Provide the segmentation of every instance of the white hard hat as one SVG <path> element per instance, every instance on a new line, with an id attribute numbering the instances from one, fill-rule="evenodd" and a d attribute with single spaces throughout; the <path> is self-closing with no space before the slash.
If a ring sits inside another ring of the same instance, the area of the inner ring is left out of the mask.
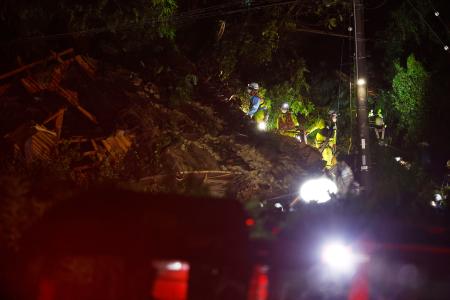
<path id="1" fill-rule="evenodd" d="M 281 107 L 283 109 L 287 109 L 285 110 L 289 109 L 289 103 L 286 102 L 282 104 Z"/>
<path id="2" fill-rule="evenodd" d="M 253 82 L 249 84 L 248 83 L 248 88 L 255 90 L 259 90 L 259 84 L 254 82 Z"/>

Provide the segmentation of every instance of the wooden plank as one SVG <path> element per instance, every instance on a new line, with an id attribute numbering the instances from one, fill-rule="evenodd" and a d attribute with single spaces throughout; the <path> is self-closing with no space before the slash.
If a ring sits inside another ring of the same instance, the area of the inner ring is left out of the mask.
<path id="1" fill-rule="evenodd" d="M 96 152 L 97 151 L 99 150 L 99 149 L 97 144 L 94 139 L 90 139 L 91 144 Z"/>
<path id="2" fill-rule="evenodd" d="M 29 76 L 28 77 L 20 79 L 20 81 L 24 87 L 30 94 L 34 94 L 45 90 L 47 87 L 43 84 L 34 79 L 33 77 Z"/>
<path id="3" fill-rule="evenodd" d="M 60 114 L 64 114 L 67 109 L 66 107 L 61 107 L 63 108 L 60 108 L 57 112 L 53 114 L 45 120 L 43 122 L 44 126 L 45 125 L 51 121 L 55 119 L 57 119 Z"/>
<path id="4" fill-rule="evenodd" d="M 77 109 L 91 121 L 95 124 L 99 124 L 95 116 L 81 106 L 78 99 L 78 95 L 77 92 L 62 88 L 61 86 L 57 86 L 55 92 L 62 97 L 67 100 L 70 104 L 74 105 Z"/>
<path id="5" fill-rule="evenodd" d="M 23 153 L 27 162 L 30 163 L 36 160 L 49 160 L 52 152 L 55 148 L 57 141 L 56 134 L 53 132 L 40 125 L 35 125 L 34 130 L 35 128 L 36 132 L 29 136 L 23 145 L 18 145 L 23 149 Z"/>
<path id="6" fill-rule="evenodd" d="M 55 90 L 59 87 L 63 77 L 68 68 L 70 64 L 71 63 L 62 63 L 55 67 L 52 72 L 50 82 L 48 86 L 49 90 Z"/>
<path id="7" fill-rule="evenodd" d="M 22 66 L 12 71 L 0 75 L 0 80 L 2 80 L 13 76 L 30 69 L 38 65 L 43 64 L 56 58 L 52 55 L 48 57 L 48 58 L 36 61 L 30 64 Z M 71 48 L 58 53 L 57 56 L 60 57 L 69 54 L 73 53 L 75 49 Z"/>
<path id="8" fill-rule="evenodd" d="M 59 140 L 61 135 L 63 123 L 64 117 L 65 109 L 61 109 L 55 120 L 55 128 L 57 135 L 58 140 Z"/>
<path id="9" fill-rule="evenodd" d="M 87 74 L 90 78 L 94 78 L 95 77 L 96 69 L 95 65 L 93 64 L 89 58 L 83 56 L 77 55 L 76 57 L 75 55 L 75 60 L 79 65 Z"/>

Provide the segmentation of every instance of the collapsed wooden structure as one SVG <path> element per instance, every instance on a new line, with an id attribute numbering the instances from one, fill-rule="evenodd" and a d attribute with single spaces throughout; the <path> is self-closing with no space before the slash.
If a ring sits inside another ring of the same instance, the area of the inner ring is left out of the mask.
<path id="1" fill-rule="evenodd" d="M 88 145 L 80 156 L 93 158 L 90 163 L 74 168 L 75 172 L 95 167 L 96 163 L 100 162 L 107 158 L 114 160 L 118 160 L 126 154 L 132 145 L 134 136 L 130 133 L 123 130 L 118 130 L 109 136 L 92 138 L 87 136 L 62 138 L 64 115 L 71 106 L 76 109 L 93 124 L 99 124 L 95 115 L 82 106 L 77 92 L 62 86 L 61 83 L 68 69 L 72 64 L 76 64 L 90 79 L 95 79 L 96 73 L 96 62 L 91 58 L 80 55 L 75 55 L 72 48 L 58 53 L 52 52 L 50 56 L 45 59 L 39 60 L 27 65 L 21 65 L 16 69 L 0 76 L 0 80 L 11 79 L 18 79 L 23 88 L 31 95 L 47 92 L 54 93 L 67 102 L 47 118 L 39 122 L 30 121 L 23 124 L 4 136 L 14 148 L 15 153 L 22 156 L 28 164 L 40 160 L 50 160 L 52 155 L 57 149 L 58 144 L 65 143 L 70 145 L 79 144 Z M 33 68 L 52 63 L 51 72 L 43 74 L 36 74 L 32 73 Z M 11 83 L 0 84 L 0 97 L 11 87 Z"/>

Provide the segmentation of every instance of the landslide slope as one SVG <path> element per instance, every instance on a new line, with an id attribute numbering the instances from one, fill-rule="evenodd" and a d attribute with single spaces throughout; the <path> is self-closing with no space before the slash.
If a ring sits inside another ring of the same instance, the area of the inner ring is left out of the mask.
<path id="1" fill-rule="evenodd" d="M 114 168 L 102 161 L 92 172 L 96 174 L 90 178 L 107 177 L 138 189 L 156 192 L 175 192 L 187 194 L 204 194 L 221 197 L 226 196 L 241 200 L 262 199 L 295 192 L 301 179 L 321 166 L 320 154 L 311 147 L 299 143 L 294 139 L 267 132 L 258 132 L 254 123 L 246 117 L 235 102 L 226 100 L 220 91 L 223 83 L 203 79 L 197 80 L 197 76 L 185 77 L 192 82 L 189 93 L 179 93 L 175 101 L 171 95 L 168 80 L 151 78 L 122 68 L 100 65 L 95 78 L 88 78 L 75 66 L 70 66 L 60 85 L 78 93 L 81 105 L 93 114 L 99 122 L 98 126 L 91 123 L 69 104 L 61 136 L 61 145 L 73 135 L 81 135 L 91 138 L 100 135 L 109 135 L 120 129 L 134 134 L 133 146 L 119 163 L 115 162 Z M 12 83 L 13 87 L 2 95 L 2 135 L 26 121 L 40 122 L 65 101 L 59 96 L 48 92 L 35 95 L 28 95 L 18 81 Z M 71 167 L 77 163 L 71 160 Z"/>

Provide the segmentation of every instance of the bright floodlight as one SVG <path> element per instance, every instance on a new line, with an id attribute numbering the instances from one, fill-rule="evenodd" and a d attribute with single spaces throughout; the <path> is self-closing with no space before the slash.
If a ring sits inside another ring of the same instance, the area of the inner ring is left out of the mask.
<path id="1" fill-rule="evenodd" d="M 357 259 L 351 247 L 345 245 L 339 242 L 334 242 L 324 246 L 322 250 L 322 262 L 328 266 L 332 269 L 339 272 L 346 273 L 353 272 L 356 268 L 357 263 Z"/>
<path id="2" fill-rule="evenodd" d="M 357 81 L 357 85 L 360 86 L 365 85 L 366 84 L 366 80 L 363 78 L 359 78 Z"/>
<path id="3" fill-rule="evenodd" d="M 394 159 L 398 162 L 400 162 L 401 158 L 402 157 L 395 157 Z"/>
<path id="4" fill-rule="evenodd" d="M 320 177 L 322 178 L 312 179 L 307 181 L 301 186 L 300 191 L 300 196 L 303 201 L 308 202 L 315 201 L 319 203 L 324 203 L 330 200 L 332 194 L 336 194 L 338 192 L 337 185 L 331 179 L 324 177 Z"/>
<path id="5" fill-rule="evenodd" d="M 262 122 L 258 122 L 258 125 L 257 126 L 259 130 L 264 131 L 265 131 L 267 127 L 267 123 L 263 121 Z"/>

